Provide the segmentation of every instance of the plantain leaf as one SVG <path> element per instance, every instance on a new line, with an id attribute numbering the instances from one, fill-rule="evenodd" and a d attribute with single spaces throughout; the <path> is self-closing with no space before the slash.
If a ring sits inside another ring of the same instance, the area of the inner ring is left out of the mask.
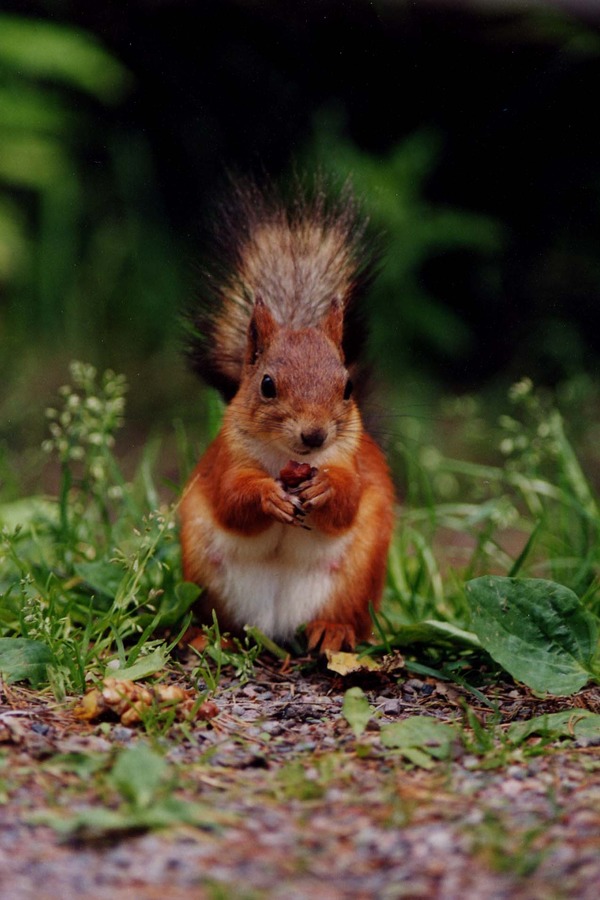
<path id="1" fill-rule="evenodd" d="M 574 739 L 593 739 L 600 738 L 600 715 L 585 709 L 571 709 L 534 717 L 529 720 L 512 723 L 508 729 L 507 735 L 511 741 L 518 743 L 535 734 L 554 739 L 563 737 Z"/>
<path id="2" fill-rule="evenodd" d="M 471 610 L 473 630 L 488 653 L 514 677 L 536 691 L 558 695 L 568 695 L 580 689 L 591 679 L 598 679 L 598 626 L 596 618 L 584 608 L 575 593 L 564 586 L 542 579 L 523 579 L 495 576 L 483 576 L 467 583 L 466 590 Z"/>
<path id="3" fill-rule="evenodd" d="M 23 638 L 0 638 L 0 674 L 8 684 L 20 681 L 29 681 L 32 686 L 36 687 L 47 681 L 47 667 L 53 660 L 52 652 L 44 642 Z"/>

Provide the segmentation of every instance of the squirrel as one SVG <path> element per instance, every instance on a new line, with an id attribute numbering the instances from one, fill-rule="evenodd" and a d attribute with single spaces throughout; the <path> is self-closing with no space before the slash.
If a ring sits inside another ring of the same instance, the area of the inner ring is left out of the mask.
<path id="1" fill-rule="evenodd" d="M 192 367 L 228 401 L 219 434 L 204 453 L 185 487 L 180 505 L 180 530 L 184 578 L 205 588 L 197 603 L 204 622 L 209 623 L 215 610 L 221 629 L 239 633 L 245 625 L 254 625 L 274 640 L 287 641 L 305 624 L 309 650 L 352 649 L 372 634 L 370 607 L 379 608 L 393 526 L 394 489 L 383 452 L 364 428 L 352 388 L 365 335 L 358 302 L 372 279 L 378 253 L 366 236 L 367 223 L 348 183 L 332 200 L 322 182 L 310 190 L 298 185 L 292 202 L 286 204 L 274 188 L 237 182 L 221 209 L 200 293 L 187 317 L 192 329 L 189 350 Z"/>

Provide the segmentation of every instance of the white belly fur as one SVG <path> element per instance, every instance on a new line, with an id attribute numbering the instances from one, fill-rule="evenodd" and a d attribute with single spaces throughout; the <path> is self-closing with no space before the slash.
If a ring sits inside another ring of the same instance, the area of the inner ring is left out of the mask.
<path id="1" fill-rule="evenodd" d="M 266 634 L 277 639 L 290 638 L 299 626 L 318 616 L 331 596 L 336 571 L 342 566 L 344 554 L 352 537 L 352 530 L 341 537 L 330 537 L 315 530 L 309 531 L 275 523 L 265 532 L 255 537 L 238 536 L 225 531 L 213 524 L 206 542 L 205 551 L 210 560 L 213 577 L 208 587 L 213 587 L 224 600 L 229 613 L 238 626 L 246 624 L 255 625 Z"/>

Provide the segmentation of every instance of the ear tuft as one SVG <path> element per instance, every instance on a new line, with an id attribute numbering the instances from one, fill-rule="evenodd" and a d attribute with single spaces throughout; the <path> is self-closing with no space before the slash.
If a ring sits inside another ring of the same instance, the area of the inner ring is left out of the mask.
<path id="1" fill-rule="evenodd" d="M 328 312 L 323 319 L 321 323 L 321 328 L 339 350 L 343 358 L 342 342 L 343 340 L 344 314 L 344 310 L 341 302 L 336 296 L 332 301 Z"/>
<path id="2" fill-rule="evenodd" d="M 246 365 L 254 365 L 257 359 L 268 347 L 278 327 L 276 322 L 262 298 L 256 297 L 252 316 L 249 323 L 246 356 Z"/>

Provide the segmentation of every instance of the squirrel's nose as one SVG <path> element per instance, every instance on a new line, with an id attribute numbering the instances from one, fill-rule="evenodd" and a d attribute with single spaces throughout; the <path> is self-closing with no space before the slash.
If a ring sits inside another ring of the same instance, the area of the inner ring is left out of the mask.
<path id="1" fill-rule="evenodd" d="M 320 428 L 315 428 L 313 430 L 301 433 L 301 440 L 304 445 L 313 449 L 321 447 L 325 441 L 327 435 L 324 429 Z"/>

